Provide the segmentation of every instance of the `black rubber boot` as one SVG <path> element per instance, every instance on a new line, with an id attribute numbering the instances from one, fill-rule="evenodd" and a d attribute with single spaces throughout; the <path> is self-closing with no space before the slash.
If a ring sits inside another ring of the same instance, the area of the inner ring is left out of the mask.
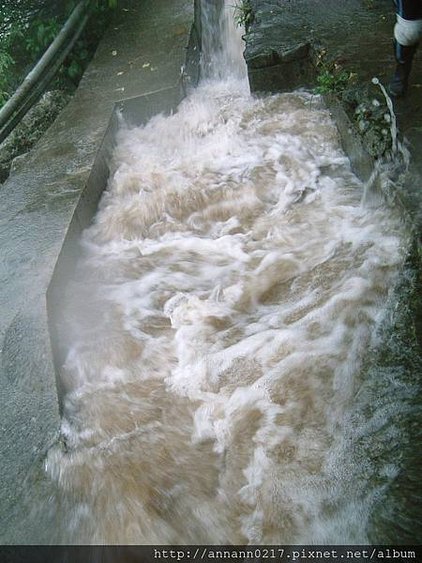
<path id="1" fill-rule="evenodd" d="M 413 58 L 417 48 L 417 45 L 411 46 L 403 46 L 396 42 L 394 43 L 395 55 L 397 63 L 395 72 L 389 84 L 389 92 L 392 97 L 401 97 L 406 94 L 408 87 L 409 77 L 411 70 Z"/>

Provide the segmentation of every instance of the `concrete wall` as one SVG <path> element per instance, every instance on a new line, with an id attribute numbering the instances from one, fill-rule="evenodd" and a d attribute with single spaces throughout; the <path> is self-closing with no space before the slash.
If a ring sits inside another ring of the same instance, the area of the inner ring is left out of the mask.
<path id="1" fill-rule="evenodd" d="M 65 354 L 55 337 L 55 325 L 59 322 L 61 296 L 68 272 L 77 258 L 79 235 L 92 219 L 108 177 L 108 158 L 112 149 L 117 125 L 116 110 L 122 111 L 123 117 L 136 124 L 143 123 L 155 113 L 174 109 L 183 96 L 186 82 L 194 81 L 199 53 L 198 34 L 194 27 L 194 0 L 121 0 L 115 21 L 107 32 L 73 99 L 39 143 L 0 188 L 0 280 L 1 284 L 0 301 L 0 542 L 5 544 L 54 542 L 54 521 L 48 510 L 49 489 L 53 486 L 44 477 L 43 462 L 48 448 L 58 440 L 60 423 L 60 386 L 56 374 Z M 44 505 L 41 516 L 38 507 Z"/>

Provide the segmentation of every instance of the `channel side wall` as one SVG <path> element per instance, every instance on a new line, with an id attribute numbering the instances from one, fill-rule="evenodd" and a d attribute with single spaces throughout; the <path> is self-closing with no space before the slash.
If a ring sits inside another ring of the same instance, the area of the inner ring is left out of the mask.
<path id="1" fill-rule="evenodd" d="M 56 337 L 63 287 L 77 257 L 79 234 L 91 221 L 108 178 L 108 161 L 113 148 L 119 113 L 130 123 L 141 124 L 158 112 L 171 112 L 183 97 L 187 86 L 197 80 L 199 51 L 198 32 L 194 23 L 194 0 L 119 0 L 119 8 L 73 98 L 40 142 L 14 170 L 9 178 L 0 188 L 0 282 L 0 437 L 1 443 L 0 470 L 0 542 L 4 544 L 55 543 L 61 540 L 54 537 L 54 518 L 46 504 L 52 484 L 45 478 L 43 463 L 47 450 L 58 440 L 60 423 L 60 388 L 56 372 L 64 356 Z"/>

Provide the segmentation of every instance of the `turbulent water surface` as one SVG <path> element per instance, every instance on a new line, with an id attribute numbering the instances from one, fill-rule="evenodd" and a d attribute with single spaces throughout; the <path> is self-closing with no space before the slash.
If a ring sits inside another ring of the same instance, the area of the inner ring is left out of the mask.
<path id="1" fill-rule="evenodd" d="M 380 461 L 363 466 L 352 459 L 360 454 L 349 447 L 355 431 L 344 423 L 361 385 L 360 366 L 371 345 L 402 256 L 404 236 L 400 222 L 387 208 L 368 209 L 361 205 L 362 189 L 339 146 L 336 129 L 318 97 L 303 92 L 254 99 L 240 71 L 235 76 L 205 80 L 170 117 L 156 116 L 144 127 L 120 130 L 110 182 L 92 227 L 83 235 L 83 257 L 68 290 L 62 336 L 70 345 L 62 376 L 66 392 L 62 432 L 68 449 L 50 451 L 46 469 L 57 484 L 57 499 L 67 517 L 58 523 L 68 541 L 136 543 L 239 543 L 364 542 L 371 504 L 397 469 Z"/>

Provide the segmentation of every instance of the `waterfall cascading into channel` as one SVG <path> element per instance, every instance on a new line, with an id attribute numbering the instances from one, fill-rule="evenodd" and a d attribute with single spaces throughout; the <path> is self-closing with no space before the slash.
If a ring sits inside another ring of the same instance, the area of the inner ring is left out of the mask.
<path id="1" fill-rule="evenodd" d="M 407 236 L 399 219 L 390 208 L 366 209 L 361 205 L 362 188 L 340 148 L 336 129 L 318 97 L 302 92 L 256 99 L 249 95 L 243 60 L 234 63 L 240 43 L 228 55 L 222 39 L 216 52 L 204 52 L 204 79 L 171 117 L 155 116 L 146 126 L 119 131 L 111 178 L 94 223 L 82 236 L 83 255 L 67 292 L 61 337 L 68 343 L 68 355 L 62 373 L 65 396 L 62 432 L 67 448 L 51 450 L 45 468 L 57 485 L 56 499 L 50 499 L 50 510 L 57 510 L 57 536 L 69 543 L 227 544 L 364 543 L 367 539 L 367 524 L 372 508 L 399 469 L 380 449 L 395 431 L 393 414 L 399 407 L 393 402 L 377 412 L 377 396 L 366 398 L 371 407 L 358 415 L 363 361 L 376 341 L 376 328 L 382 320 L 389 291 L 400 267 Z M 203 11 L 209 40 L 218 35 L 204 3 Z M 228 29 L 232 17 L 228 0 L 220 19 Z M 377 428 L 377 453 L 371 457 L 371 433 Z"/>
<path id="2" fill-rule="evenodd" d="M 217 80 L 221 81 L 236 78 L 242 81 L 242 89 L 248 89 L 247 74 L 247 68 L 243 56 L 242 28 L 235 23 L 235 7 L 222 0 L 216 0 L 212 2 L 201 2 L 201 29 L 202 43 L 201 66 L 201 76 L 203 81 L 212 80 Z"/>

